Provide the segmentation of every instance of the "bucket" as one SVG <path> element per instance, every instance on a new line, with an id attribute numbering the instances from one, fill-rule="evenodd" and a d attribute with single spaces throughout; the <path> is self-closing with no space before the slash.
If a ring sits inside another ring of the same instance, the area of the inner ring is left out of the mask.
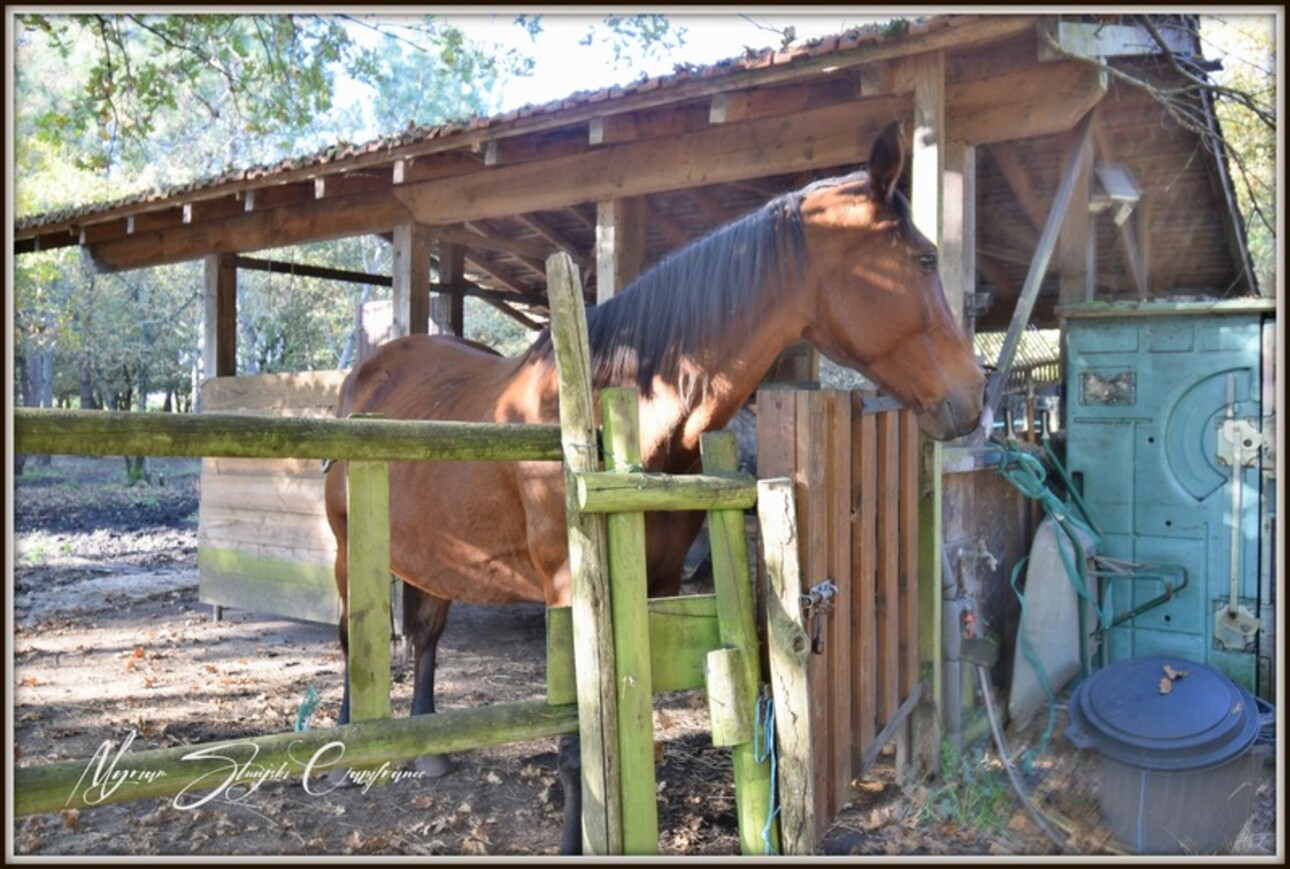
<path id="1" fill-rule="evenodd" d="M 1104 819 L 1119 842 L 1143 854 L 1226 853 L 1253 811 L 1263 755 L 1251 750 L 1259 733 L 1259 715 L 1253 696 L 1214 668 L 1176 657 L 1152 656 L 1121 661 L 1104 668 L 1079 685 L 1070 700 L 1067 736 L 1079 748 L 1096 750 L 1101 758 L 1098 799 Z"/>

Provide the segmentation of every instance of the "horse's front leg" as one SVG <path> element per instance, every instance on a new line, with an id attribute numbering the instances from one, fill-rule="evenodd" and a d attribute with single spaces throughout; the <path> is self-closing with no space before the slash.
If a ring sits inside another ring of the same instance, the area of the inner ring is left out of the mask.
<path id="1" fill-rule="evenodd" d="M 404 633 L 411 638 L 414 649 L 414 677 L 411 715 L 417 716 L 435 713 L 434 686 L 438 643 L 445 628 L 451 601 L 431 595 L 410 584 L 404 583 Z M 417 770 L 433 777 L 439 777 L 452 771 L 455 767 L 448 755 L 432 755 L 418 758 L 414 765 Z"/>

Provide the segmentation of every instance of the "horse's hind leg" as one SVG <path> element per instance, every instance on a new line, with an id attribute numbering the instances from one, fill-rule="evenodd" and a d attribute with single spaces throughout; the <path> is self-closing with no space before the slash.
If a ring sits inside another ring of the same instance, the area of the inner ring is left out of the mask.
<path id="1" fill-rule="evenodd" d="M 411 714 L 415 716 L 435 713 L 434 686 L 438 643 L 445 628 L 451 601 L 425 592 L 410 584 L 404 583 L 404 632 L 411 638 L 414 649 L 414 682 Z M 443 776 L 455 768 L 447 755 L 433 755 L 420 758 L 415 762 L 418 770 L 432 776 Z"/>
<path id="2" fill-rule="evenodd" d="M 580 741 L 577 736 L 566 736 L 561 738 L 559 747 L 558 764 L 559 774 L 564 794 L 564 823 L 561 842 L 561 855 L 582 855 Z"/>

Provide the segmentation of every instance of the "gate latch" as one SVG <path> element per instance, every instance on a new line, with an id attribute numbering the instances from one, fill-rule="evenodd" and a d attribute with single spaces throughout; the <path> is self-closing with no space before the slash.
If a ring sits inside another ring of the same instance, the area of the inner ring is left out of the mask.
<path id="1" fill-rule="evenodd" d="M 804 618 L 809 621 L 813 620 L 812 631 L 812 652 L 817 655 L 823 653 L 824 645 L 824 618 L 833 611 L 835 599 L 839 592 L 837 585 L 832 579 L 826 579 L 810 587 L 801 597 L 801 604 Z"/>

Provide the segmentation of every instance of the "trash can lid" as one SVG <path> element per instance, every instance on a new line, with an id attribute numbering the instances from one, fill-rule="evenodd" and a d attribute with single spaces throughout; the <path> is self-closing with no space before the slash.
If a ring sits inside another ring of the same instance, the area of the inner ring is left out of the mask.
<path id="1" fill-rule="evenodd" d="M 1120 661 L 1104 668 L 1080 684 L 1070 699 L 1067 735 L 1079 748 L 1095 748 L 1107 758 L 1141 769 L 1165 771 L 1193 771 L 1217 766 L 1240 755 L 1254 743 L 1259 729 L 1258 713 L 1253 696 L 1219 671 L 1205 665 L 1177 657 L 1151 656 Z"/>

